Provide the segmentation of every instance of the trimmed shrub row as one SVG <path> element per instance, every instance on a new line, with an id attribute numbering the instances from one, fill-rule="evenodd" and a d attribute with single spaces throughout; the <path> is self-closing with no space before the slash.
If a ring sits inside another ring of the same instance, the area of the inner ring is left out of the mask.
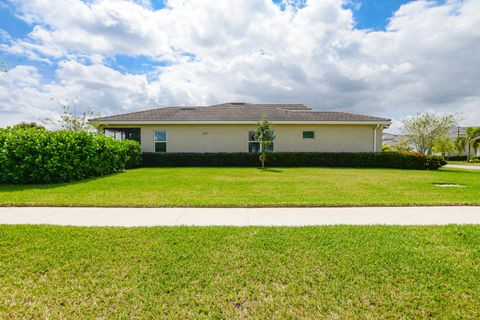
<path id="1" fill-rule="evenodd" d="M 431 156 L 427 157 L 421 154 L 415 153 L 396 153 L 394 152 L 382 153 L 290 153 L 276 152 L 267 154 L 267 165 L 273 167 L 345 167 L 386 168 L 411 169 L 424 170 L 436 170 L 447 163 L 439 157 Z M 200 167 L 255 167 L 260 166 L 259 155 L 251 153 L 143 153 L 142 167 L 189 167 L 193 166 Z"/>
<path id="2" fill-rule="evenodd" d="M 64 131 L 50 131 L 34 129 L 0 129 L 0 183 L 52 183 L 73 181 L 110 174 L 125 169 L 139 166 L 141 162 L 141 146 L 135 141 L 117 141 L 105 136 L 93 133 Z"/>
<path id="3" fill-rule="evenodd" d="M 450 156 L 449 155 L 448 160 L 453 161 L 465 161 L 467 160 L 467 156 Z"/>

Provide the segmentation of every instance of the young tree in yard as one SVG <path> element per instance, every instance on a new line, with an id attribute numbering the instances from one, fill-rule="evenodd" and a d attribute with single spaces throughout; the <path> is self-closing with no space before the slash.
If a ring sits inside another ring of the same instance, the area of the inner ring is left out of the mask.
<path id="1" fill-rule="evenodd" d="M 78 115 L 74 104 L 73 112 L 71 106 L 67 104 L 63 104 L 59 103 L 63 111 L 60 119 L 47 118 L 43 121 L 46 125 L 58 130 L 77 131 L 75 132 L 83 131 L 87 131 L 91 132 L 96 130 L 96 125 L 88 121 L 90 117 L 91 118 L 98 116 L 98 114 L 91 110 L 88 110 Z"/>
<path id="2" fill-rule="evenodd" d="M 260 143 L 260 160 L 262 164 L 262 169 L 265 169 L 266 155 L 268 147 L 272 145 L 275 138 L 274 133 L 271 129 L 267 116 L 264 116 L 259 123 L 258 127 L 255 132 L 254 140 Z"/>
<path id="3" fill-rule="evenodd" d="M 383 144 L 385 145 L 382 145 L 382 152 L 391 152 L 391 146 L 387 144 Z"/>
<path id="4" fill-rule="evenodd" d="M 433 151 L 441 153 L 442 157 L 444 158 L 448 158 L 449 153 L 453 151 L 455 149 L 455 145 L 454 144 L 448 136 L 444 136 L 439 138 L 435 141 L 435 143 L 433 149 Z"/>
<path id="5" fill-rule="evenodd" d="M 425 154 L 431 154 L 436 140 L 440 137 L 447 136 L 456 123 L 456 115 L 448 115 L 438 116 L 432 113 L 426 112 L 415 117 L 409 118 L 403 121 L 403 126 L 402 130 L 403 134 L 407 136 L 409 141 L 414 144 L 418 152 Z"/>
<path id="6" fill-rule="evenodd" d="M 471 160 L 470 159 L 471 150 L 472 148 L 476 150 L 480 142 L 480 128 L 475 128 L 469 127 L 467 128 L 466 129 L 466 133 L 465 137 L 468 150 L 467 153 L 467 161 Z"/>
<path id="7" fill-rule="evenodd" d="M 465 151 L 466 142 L 466 138 L 464 137 L 458 136 L 460 137 L 456 137 L 455 141 L 454 139 L 454 144 L 456 152 L 457 152 L 458 156 L 462 156 L 464 151 Z"/>

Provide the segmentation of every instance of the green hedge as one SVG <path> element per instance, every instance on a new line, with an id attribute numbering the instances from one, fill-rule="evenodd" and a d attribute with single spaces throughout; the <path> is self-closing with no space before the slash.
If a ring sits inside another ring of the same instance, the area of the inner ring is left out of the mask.
<path id="1" fill-rule="evenodd" d="M 142 157 L 141 146 L 137 141 L 129 140 L 125 140 L 120 142 L 127 148 L 126 152 L 127 158 L 125 164 L 125 168 L 128 169 L 140 167 L 140 166 L 142 162 Z"/>
<path id="2" fill-rule="evenodd" d="M 447 164 L 447 162 L 444 158 L 437 156 L 427 156 L 426 159 L 426 169 L 429 170 L 437 170 Z"/>
<path id="3" fill-rule="evenodd" d="M 100 176 L 120 171 L 124 169 L 139 166 L 141 161 L 141 148 L 137 142 L 129 141 L 116 141 L 111 138 L 93 133 L 64 131 L 50 131 L 34 129 L 0 129 L 0 183 L 50 183 L 74 181 L 92 177 Z"/>
<path id="4" fill-rule="evenodd" d="M 451 156 L 447 158 L 449 159 L 447 160 L 452 161 L 465 161 L 467 160 L 467 156 Z"/>
<path id="5" fill-rule="evenodd" d="M 278 152 L 267 154 L 267 165 L 274 167 L 358 167 L 381 168 L 400 168 L 398 169 L 436 170 L 447 163 L 439 157 L 425 157 L 424 155 L 416 153 L 397 153 L 393 152 L 383 153 L 285 153 Z M 246 153 L 143 153 L 142 167 L 187 167 L 191 166 L 204 167 L 256 167 L 260 165 L 258 154 Z"/>

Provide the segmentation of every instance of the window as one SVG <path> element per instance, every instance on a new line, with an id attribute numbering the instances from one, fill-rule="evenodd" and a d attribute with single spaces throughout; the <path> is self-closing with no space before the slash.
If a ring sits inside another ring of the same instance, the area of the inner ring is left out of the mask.
<path id="1" fill-rule="evenodd" d="M 303 139 L 315 139 L 315 132 L 313 131 L 303 131 L 302 134 Z"/>
<path id="2" fill-rule="evenodd" d="M 125 139 L 137 141 L 137 142 L 141 143 L 140 132 L 140 128 L 105 128 L 103 133 L 107 136 L 111 137 L 116 140 L 125 140 Z"/>
<path id="3" fill-rule="evenodd" d="M 255 131 L 249 131 L 249 138 L 248 147 L 249 153 L 259 153 L 260 151 L 260 143 L 256 141 L 255 141 L 254 137 L 255 135 Z"/>
<path id="4" fill-rule="evenodd" d="M 248 150 L 249 153 L 260 153 L 261 151 L 261 143 L 257 141 L 256 142 L 254 138 L 255 134 L 255 131 L 249 131 L 249 135 Z M 274 148 L 274 143 L 272 142 L 267 148 L 266 152 L 273 152 Z"/>
<path id="5" fill-rule="evenodd" d="M 166 152 L 167 150 L 167 132 L 165 131 L 155 131 L 154 134 L 154 152 Z"/>

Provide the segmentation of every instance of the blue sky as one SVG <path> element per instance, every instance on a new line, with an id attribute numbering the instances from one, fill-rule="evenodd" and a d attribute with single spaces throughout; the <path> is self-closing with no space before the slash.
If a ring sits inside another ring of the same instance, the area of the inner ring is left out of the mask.
<path id="1" fill-rule="evenodd" d="M 27 23 L 16 17 L 15 12 L 15 8 L 12 4 L 7 3 L 3 4 L 0 4 L 0 29 L 7 33 L 10 37 L 15 38 L 22 38 L 28 35 L 28 33 L 32 31 L 33 26 Z M 22 63 L 26 61 L 25 57 L 18 55 L 8 55 L 3 52 L 0 52 L 0 56 L 2 60 L 10 65 L 14 65 Z M 5 40 L 0 33 L 0 43 L 4 43 Z"/>
<path id="2" fill-rule="evenodd" d="M 1 0 L 0 5 L 0 60 L 6 63 L 10 71 L 0 75 L 0 126 L 24 120 L 33 120 L 59 114 L 54 100 L 74 101 L 81 109 L 92 108 L 103 114 L 130 111 L 165 105 L 208 104 L 236 100 L 256 102 L 305 102 L 315 109 L 347 111 L 384 116 L 398 120 L 423 111 L 460 113 L 466 123 L 474 123 L 480 115 L 479 79 L 480 69 L 480 34 L 475 31 L 480 23 L 480 0 L 385 1 L 363 0 L 226 0 L 219 2 L 208 0 L 169 0 L 168 5 L 163 0 Z"/>
<path id="3" fill-rule="evenodd" d="M 346 5 L 348 7 L 352 9 L 354 16 L 357 28 L 363 29 L 384 30 L 393 14 L 399 9 L 401 5 L 411 1 L 403 0 L 371 0 L 367 1 L 353 1 Z"/>

